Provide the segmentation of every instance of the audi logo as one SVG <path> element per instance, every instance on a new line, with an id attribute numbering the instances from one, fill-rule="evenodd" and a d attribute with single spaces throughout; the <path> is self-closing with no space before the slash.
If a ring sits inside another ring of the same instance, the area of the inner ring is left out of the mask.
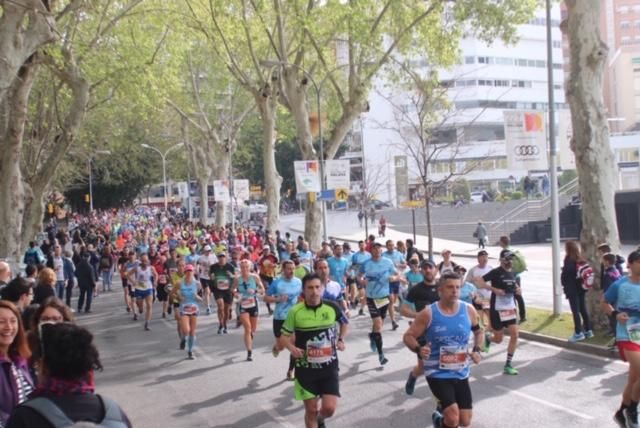
<path id="1" fill-rule="evenodd" d="M 539 147 L 535 145 L 523 145 L 519 146 L 515 146 L 514 150 L 515 154 L 520 156 L 533 155 L 537 155 L 541 152 L 540 151 Z"/>

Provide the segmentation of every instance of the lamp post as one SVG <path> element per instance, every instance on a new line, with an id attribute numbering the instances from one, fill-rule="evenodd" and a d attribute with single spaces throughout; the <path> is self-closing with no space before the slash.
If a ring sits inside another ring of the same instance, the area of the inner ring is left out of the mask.
<path id="1" fill-rule="evenodd" d="M 93 200 L 92 177 L 92 167 L 93 155 L 88 156 L 89 179 L 89 196 L 90 212 L 93 212 Z M 94 153 L 94 155 L 101 154 L 109 155 L 112 153 L 108 150 L 99 150 Z"/>
<path id="2" fill-rule="evenodd" d="M 167 181 L 166 174 L 166 156 L 172 151 L 180 147 L 185 144 L 182 142 L 176 145 L 169 148 L 164 153 L 155 147 L 152 146 L 145 143 L 140 144 L 142 147 L 148 149 L 153 150 L 158 153 L 161 157 L 162 161 L 163 179 L 164 191 L 164 209 L 166 213 L 168 206 Z M 190 189 L 187 190 L 190 192 Z"/>

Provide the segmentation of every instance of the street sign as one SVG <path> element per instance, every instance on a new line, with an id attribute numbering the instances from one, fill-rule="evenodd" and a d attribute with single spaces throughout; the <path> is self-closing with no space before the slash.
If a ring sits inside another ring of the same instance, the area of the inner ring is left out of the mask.
<path id="1" fill-rule="evenodd" d="M 339 188 L 335 190 L 336 201 L 345 202 L 348 200 L 348 189 L 343 188 Z"/>
<path id="2" fill-rule="evenodd" d="M 325 190 L 317 193 L 317 199 L 321 201 L 332 201 L 336 199 L 336 194 L 335 190 L 331 189 L 329 190 Z"/>
<path id="3" fill-rule="evenodd" d="M 425 202 L 422 200 L 408 200 L 410 201 L 405 201 L 401 203 L 401 206 L 407 208 L 420 208 L 425 207 Z"/>

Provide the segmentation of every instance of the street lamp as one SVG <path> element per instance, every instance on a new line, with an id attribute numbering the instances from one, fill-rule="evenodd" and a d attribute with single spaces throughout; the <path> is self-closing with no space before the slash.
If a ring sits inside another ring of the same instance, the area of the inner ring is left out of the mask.
<path id="1" fill-rule="evenodd" d="M 321 101 L 321 93 L 324 85 L 333 72 L 348 65 L 349 64 L 341 64 L 328 71 L 325 77 L 317 84 L 308 71 L 301 66 L 284 61 L 268 60 L 261 60 L 260 64 L 265 67 L 271 67 L 271 68 L 287 66 L 295 68 L 302 72 L 306 79 L 311 82 L 314 87 L 316 94 L 316 106 L 318 117 L 318 132 L 320 143 L 320 163 L 321 185 L 321 191 L 326 190 L 325 176 L 324 171 L 324 144 L 322 130 Z M 322 213 L 323 240 L 328 242 L 327 233 L 326 206 L 324 200 L 321 201 Z"/>
<path id="2" fill-rule="evenodd" d="M 152 146 L 145 143 L 140 144 L 142 147 L 148 149 L 153 150 L 158 153 L 161 157 L 162 161 L 163 179 L 164 191 L 164 209 L 166 213 L 168 206 L 167 181 L 166 174 L 166 156 L 172 151 L 180 147 L 185 143 L 181 142 L 167 149 L 164 153 L 155 147 Z M 191 190 L 188 188 L 189 194 Z"/>
<path id="3" fill-rule="evenodd" d="M 92 155 L 88 156 L 89 178 L 89 197 L 90 209 L 90 213 L 93 212 L 93 199 L 92 178 L 92 167 L 93 155 L 104 154 L 105 155 L 111 155 L 111 152 L 108 150 L 98 150 Z"/>

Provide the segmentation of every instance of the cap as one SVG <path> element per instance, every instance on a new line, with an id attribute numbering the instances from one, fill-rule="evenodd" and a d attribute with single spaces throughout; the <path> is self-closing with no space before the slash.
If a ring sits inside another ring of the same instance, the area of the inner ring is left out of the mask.
<path id="1" fill-rule="evenodd" d="M 480 256 L 484 256 L 488 255 L 488 252 L 485 250 L 480 250 L 477 254 L 478 258 Z"/>
<path id="2" fill-rule="evenodd" d="M 193 272 L 194 270 L 194 266 L 191 264 L 187 264 L 184 269 L 185 272 Z"/>
<path id="3" fill-rule="evenodd" d="M 506 250 L 502 250 L 500 254 L 500 259 L 511 260 L 515 255 L 512 251 L 508 250 L 504 249 Z"/>
<path id="4" fill-rule="evenodd" d="M 433 267 L 435 267 L 435 263 L 430 259 L 426 259 L 422 261 L 421 266 L 423 268 L 428 266 Z"/>
<path id="5" fill-rule="evenodd" d="M 219 257 L 226 257 L 226 253 L 223 251 L 221 251 L 217 253 L 216 256 Z"/>
<path id="6" fill-rule="evenodd" d="M 203 251 L 211 251 L 212 249 L 210 245 L 205 245 L 203 249 Z"/>
<path id="7" fill-rule="evenodd" d="M 270 246 L 268 245 L 264 245 L 263 248 L 263 250 L 267 249 L 270 250 Z"/>

